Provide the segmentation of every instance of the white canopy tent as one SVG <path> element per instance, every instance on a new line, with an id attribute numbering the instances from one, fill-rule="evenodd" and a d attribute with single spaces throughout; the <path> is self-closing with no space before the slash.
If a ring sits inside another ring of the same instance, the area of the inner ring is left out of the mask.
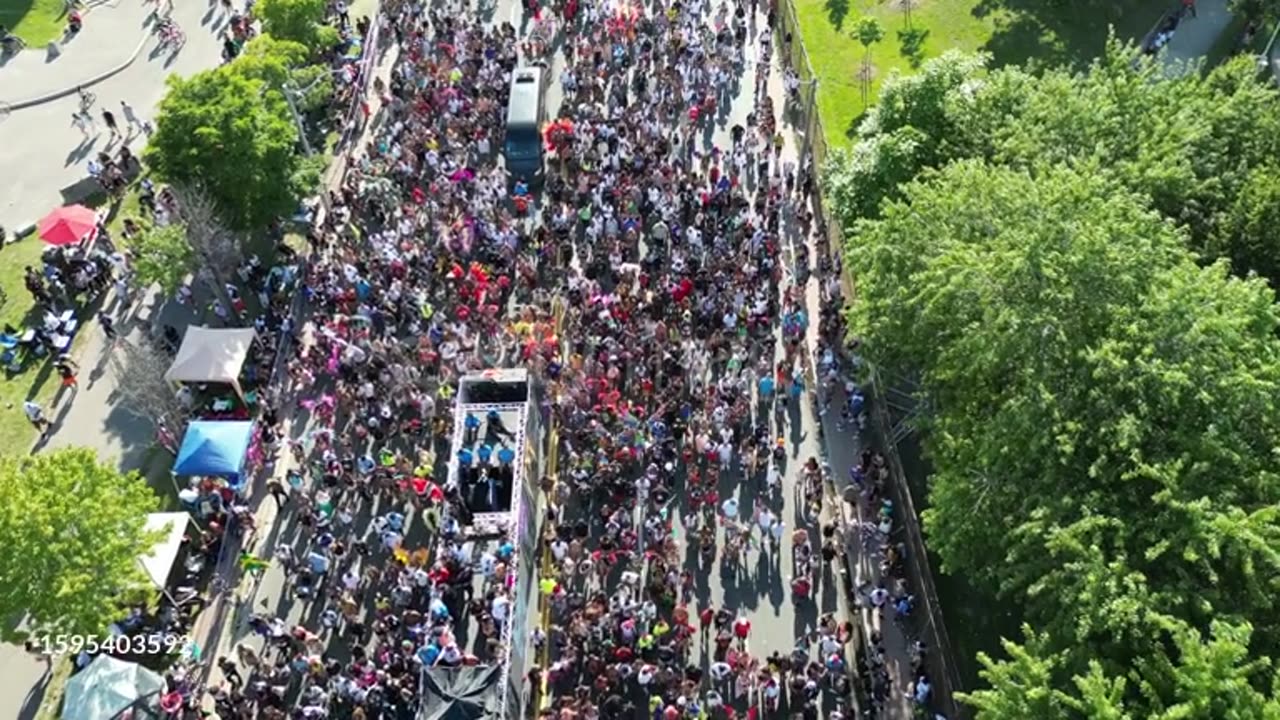
<path id="1" fill-rule="evenodd" d="M 171 570 L 181 550 L 182 541 L 190 521 L 190 516 L 184 512 L 170 512 L 166 513 L 152 513 L 147 516 L 144 528 L 147 533 L 161 531 L 166 533 L 147 555 L 139 556 L 139 563 L 156 588 L 164 591 Z"/>
<path id="2" fill-rule="evenodd" d="M 84 670 L 71 678 L 66 685 L 61 720 L 112 720 L 123 717 L 142 718 L 159 718 L 161 714 L 158 709 L 159 695 L 165 691 L 165 681 L 160 675 L 139 665 L 121 660 L 106 654 L 101 654 Z"/>
<path id="3" fill-rule="evenodd" d="M 189 326 L 174 361 L 164 377 L 167 381 L 175 383 L 220 383 L 232 386 L 238 395 L 243 397 L 239 383 L 239 375 L 256 334 L 253 328 L 230 328 L 218 329 L 199 326 Z"/>

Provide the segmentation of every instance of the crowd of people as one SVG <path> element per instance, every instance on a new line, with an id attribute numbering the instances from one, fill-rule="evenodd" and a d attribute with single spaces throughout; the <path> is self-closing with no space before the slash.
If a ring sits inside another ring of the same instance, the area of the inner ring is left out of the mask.
<path id="1" fill-rule="evenodd" d="M 302 623 L 260 608 L 248 622 L 264 644 L 243 643 L 217 661 L 223 681 L 211 691 L 219 718 L 410 718 L 417 712 L 422 668 L 499 663 L 526 641 L 508 634 L 515 607 L 516 537 L 474 543 L 466 534 L 467 498 L 448 472 L 454 396 L 460 376 L 493 367 L 523 366 L 547 389 L 541 413 L 559 430 L 558 474 L 538 479 L 550 505 L 543 541 L 553 561 L 537 587 L 550 607 L 551 633 L 533 632 L 527 686 L 546 718 L 732 717 L 781 709 L 800 717 L 842 717 L 850 691 L 846 648 L 854 626 L 831 613 L 816 613 L 793 643 L 759 639 L 751 652 L 751 613 L 726 596 L 717 606 L 705 582 L 715 567 L 747 577 L 752 557 L 777 565 L 790 582 L 789 602 L 809 607 L 845 548 L 841 534 L 822 511 L 826 468 L 796 454 L 800 403 L 817 391 L 840 395 L 847 366 L 840 337 L 838 281 L 807 202 L 813 190 L 812 169 L 791 159 L 770 94 L 774 13 L 749 3 L 679 0 L 525 3 L 524 28 L 484 23 L 462 9 L 403 0 L 382 8 L 399 53 L 389 80 L 376 79 L 382 115 L 310 234 L 311 258 L 302 282 L 311 316 L 303 325 L 280 328 L 296 338 L 286 377 L 308 428 L 293 441 L 274 429 L 267 443 L 290 469 L 267 488 L 300 529 L 298 539 L 278 542 L 270 557 L 241 557 L 251 575 L 276 562 L 288 573 L 288 592 L 307 607 Z M 499 159 L 512 69 L 534 59 L 553 64 L 563 103 L 546 135 L 547 179 L 540 188 L 508 175 Z M 808 238 L 814 236 L 823 307 L 812 334 L 804 290 L 812 272 Z M 779 490 L 787 472 L 804 478 L 804 492 L 789 498 Z M 262 424 L 275 429 L 282 420 L 273 408 Z M 819 335 L 816 367 L 807 339 Z M 731 105 L 749 104 L 736 123 Z"/>

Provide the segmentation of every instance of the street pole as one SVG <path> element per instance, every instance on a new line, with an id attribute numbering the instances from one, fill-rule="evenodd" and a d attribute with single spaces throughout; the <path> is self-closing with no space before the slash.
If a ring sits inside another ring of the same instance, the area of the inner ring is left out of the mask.
<path id="1" fill-rule="evenodd" d="M 810 87 L 808 96 L 806 100 L 804 113 L 805 121 L 805 127 L 800 157 L 802 165 L 809 160 L 809 155 L 812 145 L 812 135 L 816 130 L 817 124 L 814 120 L 813 116 L 815 99 L 818 88 L 818 80 L 815 76 L 807 83 Z M 812 168 L 812 172 L 817 172 L 816 166 Z"/>
<path id="2" fill-rule="evenodd" d="M 293 91 L 287 83 L 281 86 L 282 94 L 286 100 L 289 110 L 297 128 L 302 145 L 305 153 L 309 158 L 315 154 L 307 137 L 307 133 L 300 114 L 295 104 L 293 97 Z"/>

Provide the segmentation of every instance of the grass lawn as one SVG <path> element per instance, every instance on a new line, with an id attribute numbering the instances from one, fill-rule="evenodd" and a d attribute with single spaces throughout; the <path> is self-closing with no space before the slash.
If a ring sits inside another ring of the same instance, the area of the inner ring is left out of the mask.
<path id="1" fill-rule="evenodd" d="M 27 453 L 35 440 L 35 434 L 22 411 L 22 403 L 33 398 L 48 411 L 52 410 L 52 403 L 60 387 L 50 357 L 29 359 L 21 372 L 15 373 L 0 370 L 0 454 Z M 47 246 L 33 234 L 0 250 L 0 287 L 3 291 L 4 302 L 0 306 L 0 327 L 7 324 L 20 329 L 37 321 L 34 303 L 24 284 L 25 266 L 40 268 L 42 253 Z M 122 218 L 129 216 L 138 217 L 138 197 L 132 188 L 112 215 L 108 226 L 118 238 Z M 87 335 L 81 332 L 76 334 L 71 350 L 73 357 L 79 360 L 80 350 Z M 100 195 L 83 201 L 88 207 L 99 207 L 107 203 L 106 195 Z M 83 305 L 76 305 L 77 316 L 83 321 L 92 319 L 92 313 L 86 311 Z"/>
<path id="2" fill-rule="evenodd" d="M 42 701 L 35 715 L 35 720 L 56 720 L 61 717 L 61 705 L 67 682 L 70 678 L 74 669 L 74 664 L 70 658 L 60 657 L 55 660 L 49 680 L 45 688 Z"/>
<path id="3" fill-rule="evenodd" d="M 1033 61 L 1049 64 L 1084 64 L 1099 54 L 1105 43 L 1110 24 L 1120 39 L 1139 39 L 1156 24 L 1163 11 L 1173 4 L 1170 0 L 1085 0 L 1081 3 L 1063 0 L 794 0 L 803 39 L 819 83 L 818 106 L 827 142 L 834 147 L 847 146 L 853 129 L 864 110 L 857 74 L 865 51 L 852 34 L 861 16 L 878 18 L 884 31 L 884 38 L 870 50 L 873 74 L 869 100 L 873 103 L 880 84 L 894 69 L 909 73 L 924 60 L 952 48 L 989 53 L 995 66 Z M 905 8 L 910 3 L 910 26 Z"/>
<path id="4" fill-rule="evenodd" d="M 22 371 L 16 374 L 0 371 L 0 454 L 27 453 L 35 439 L 35 434 L 22 409 L 22 403 L 32 397 L 49 412 L 52 399 L 60 387 L 51 363 L 47 358 L 29 360 Z M 24 270 L 28 264 L 39 269 L 41 253 L 46 246 L 33 235 L 0 250 L 0 286 L 7 297 L 0 307 L 0 325 L 9 324 L 19 328 L 24 326 L 34 308 L 32 299 L 23 282 Z M 82 337 L 78 332 L 76 341 Z"/>
<path id="5" fill-rule="evenodd" d="M 0 0 L 0 22 L 12 32 L 22 38 L 31 47 L 41 46 L 58 37 L 63 30 L 64 0 Z"/>

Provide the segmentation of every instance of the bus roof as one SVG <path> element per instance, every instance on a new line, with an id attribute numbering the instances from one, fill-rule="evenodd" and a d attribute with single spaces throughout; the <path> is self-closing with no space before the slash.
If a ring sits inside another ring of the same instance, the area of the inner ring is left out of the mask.
<path id="1" fill-rule="evenodd" d="M 520 67 L 513 71 L 507 118 L 507 126 L 532 126 L 536 128 L 539 124 L 543 73 L 543 69 L 539 67 Z"/>

